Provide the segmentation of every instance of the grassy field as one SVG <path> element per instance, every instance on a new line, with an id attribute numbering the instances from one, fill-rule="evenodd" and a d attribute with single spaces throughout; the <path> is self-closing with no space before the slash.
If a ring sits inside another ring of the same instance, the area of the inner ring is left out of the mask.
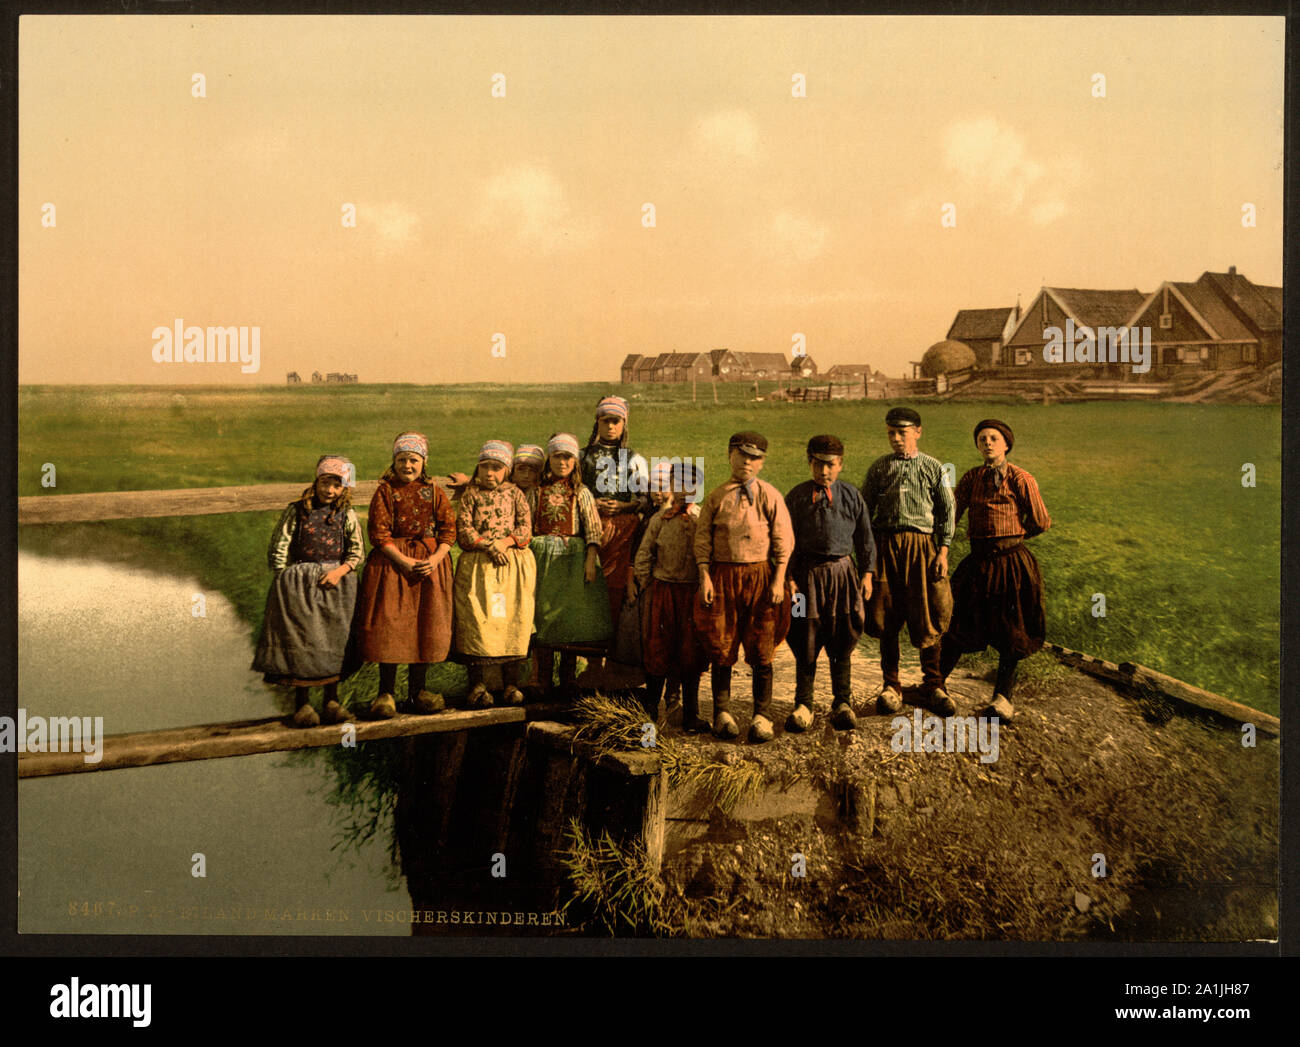
<path id="1" fill-rule="evenodd" d="M 978 464 L 970 427 L 986 415 L 1005 419 L 1018 435 L 1012 460 L 1035 474 L 1054 522 L 1052 529 L 1031 544 L 1044 572 L 1049 639 L 1116 661 L 1134 660 L 1269 712 L 1278 712 L 1279 658 L 1281 411 L 1278 407 L 1113 403 L 1052 405 L 916 403 L 925 423 L 921 448 L 962 472 Z M 757 428 L 771 441 L 763 476 L 784 491 L 808 476 L 803 445 L 816 432 L 837 432 L 848 446 L 844 478 L 858 483 L 870 462 L 887 451 L 883 425 L 885 402 L 753 403 L 753 386 L 720 387 L 718 405 L 707 387 L 692 404 L 689 387 L 588 385 L 335 387 L 26 387 L 19 389 L 19 495 L 309 481 L 317 455 L 329 451 L 351 456 L 361 477 L 377 477 L 387 465 L 393 435 L 407 427 L 429 436 L 431 471 L 470 471 L 479 445 L 489 437 L 540 444 L 557 428 L 572 431 L 585 443 L 597 398 L 612 390 L 631 399 L 631 444 L 644 455 L 702 457 L 710 485 L 726 475 L 726 438 L 734 429 Z M 230 598 L 255 631 L 269 578 L 263 555 L 275 513 L 249 514 L 19 528 L 22 548 L 137 562 L 192 572 Z M 44 462 L 57 468 L 57 488 L 40 486 Z M 954 547 L 953 566 L 967 550 L 963 524 Z M 1255 466 L 1255 487 L 1242 486 L 1244 464 Z M 1093 617 L 1098 592 L 1105 597 L 1105 617 Z"/>

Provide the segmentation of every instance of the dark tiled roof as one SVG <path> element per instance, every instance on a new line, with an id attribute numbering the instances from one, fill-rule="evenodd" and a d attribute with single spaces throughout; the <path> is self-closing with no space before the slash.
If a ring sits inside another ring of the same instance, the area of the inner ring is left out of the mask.
<path id="1" fill-rule="evenodd" d="M 1222 341 L 1254 341 L 1255 337 L 1213 290 L 1199 283 L 1172 283 L 1209 324 Z"/>
<path id="2" fill-rule="evenodd" d="M 964 309 L 959 311 L 946 337 L 953 340 L 978 339 L 999 339 L 1009 317 L 1014 311 L 1013 307 L 988 309 Z"/>
<path id="3" fill-rule="evenodd" d="M 1125 325 L 1148 296 L 1137 290 L 1097 290 L 1052 287 L 1048 289 L 1062 302 L 1078 322 L 1092 328 L 1103 327 L 1117 327 Z"/>
<path id="4" fill-rule="evenodd" d="M 1280 331 L 1282 327 L 1282 288 L 1254 284 L 1242 274 L 1216 273 L 1206 271 L 1198 282 L 1212 286 L 1222 297 L 1232 299 L 1255 327 L 1262 331 Z"/>
<path id="5" fill-rule="evenodd" d="M 765 369 L 769 370 L 776 369 L 784 370 L 789 368 L 789 361 L 783 353 L 740 352 L 735 354 L 742 367 L 749 370 Z"/>
<path id="6" fill-rule="evenodd" d="M 622 369 L 633 368 L 643 358 L 641 354 L 629 354 L 624 360 L 621 366 Z"/>

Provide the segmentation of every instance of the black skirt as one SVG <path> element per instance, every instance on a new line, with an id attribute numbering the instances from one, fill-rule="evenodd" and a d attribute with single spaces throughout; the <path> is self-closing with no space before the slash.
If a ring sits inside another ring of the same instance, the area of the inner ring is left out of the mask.
<path id="1" fill-rule="evenodd" d="M 1042 647 L 1045 636 L 1045 623 L 1042 602 L 1042 579 L 1038 563 L 1022 541 L 1010 547 L 976 549 L 959 564 L 952 576 L 954 607 L 952 620 L 943 642 L 952 644 L 961 652 L 977 652 L 991 646 L 1001 655 L 1019 659 L 1035 653 Z"/>

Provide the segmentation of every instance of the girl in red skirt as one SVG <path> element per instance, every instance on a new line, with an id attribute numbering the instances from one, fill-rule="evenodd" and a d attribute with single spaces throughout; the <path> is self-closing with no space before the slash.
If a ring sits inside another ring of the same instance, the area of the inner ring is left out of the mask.
<path id="1" fill-rule="evenodd" d="M 1011 428 L 997 419 L 984 419 L 975 426 L 974 437 L 985 464 L 967 472 L 957 484 L 955 524 L 968 509 L 971 552 L 957 568 L 952 577 L 953 619 L 941 642 L 940 671 L 945 681 L 963 652 L 976 652 L 992 645 L 999 653 L 994 699 L 981 713 L 1009 722 L 1015 714 L 1011 699 L 1019 660 L 1041 649 L 1045 635 L 1041 575 L 1037 561 L 1023 542 L 1047 530 L 1052 523 L 1032 475 L 1005 460 L 1015 441 Z"/>
<path id="2" fill-rule="evenodd" d="M 699 586 L 699 576 L 694 553 L 695 528 L 700 511 L 698 503 L 703 477 L 690 462 L 672 467 L 668 502 L 649 522 L 635 557 L 633 587 L 642 594 L 645 604 L 641 621 L 643 662 L 646 675 L 646 711 L 654 719 L 658 719 L 660 702 L 668 676 L 679 675 L 683 709 L 683 729 L 689 733 L 709 732 L 711 725 L 699 715 L 699 692 L 701 675 L 708 662 L 699 646 L 693 619 L 694 605 Z"/>
<path id="3" fill-rule="evenodd" d="M 397 664 L 409 665 L 408 698 L 416 712 L 435 713 L 446 707 L 442 696 L 425 690 L 428 663 L 446 661 L 451 645 L 453 580 L 449 554 L 456 537 L 456 516 L 447 495 L 426 473 L 428 443 L 422 434 L 404 431 L 394 442 L 392 465 L 382 476 L 369 508 L 368 531 L 372 548 L 363 574 L 358 612 L 359 653 L 362 661 L 380 663 L 379 694 L 369 709 L 372 718 L 389 719 L 397 714 L 395 691 Z"/>
<path id="4" fill-rule="evenodd" d="M 628 401 L 616 396 L 606 396 L 597 404 L 595 422 L 587 445 L 580 455 L 581 481 L 592 491 L 603 526 L 600 560 L 606 583 L 615 633 L 631 574 L 635 539 L 642 515 L 648 510 L 649 471 L 647 462 L 628 445 Z"/>

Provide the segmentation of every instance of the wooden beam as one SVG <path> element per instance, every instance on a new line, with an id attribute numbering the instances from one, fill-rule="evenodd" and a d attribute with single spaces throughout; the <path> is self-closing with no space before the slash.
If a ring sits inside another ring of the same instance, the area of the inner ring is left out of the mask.
<path id="1" fill-rule="evenodd" d="M 1045 643 L 1044 649 L 1055 655 L 1062 663 L 1130 690 L 1152 690 L 1174 702 L 1237 724 L 1252 723 L 1260 733 L 1280 738 L 1280 718 L 1223 697 L 1139 664 L 1129 662 L 1117 664 L 1052 643 Z"/>
<path id="2" fill-rule="evenodd" d="M 551 703 L 477 710 L 452 710 L 430 715 L 401 714 L 392 719 L 303 728 L 294 727 L 288 717 L 214 724 L 105 736 L 100 761 L 88 764 L 83 753 L 20 753 L 18 757 L 19 778 L 40 777 L 335 746 L 345 738 L 345 728 L 354 728 L 356 742 L 361 742 L 456 731 L 549 718 L 563 714 L 568 705 Z"/>
<path id="3" fill-rule="evenodd" d="M 307 484 L 291 483 L 167 490 L 155 490 L 24 496 L 18 499 L 18 524 L 25 525 L 95 521 L 101 520 L 219 514 L 282 509 L 300 496 Z M 353 506 L 363 510 L 375 492 L 377 480 L 359 480 L 352 493 Z M 450 497 L 454 492 L 450 477 L 440 476 L 432 478 L 445 487 Z"/>

